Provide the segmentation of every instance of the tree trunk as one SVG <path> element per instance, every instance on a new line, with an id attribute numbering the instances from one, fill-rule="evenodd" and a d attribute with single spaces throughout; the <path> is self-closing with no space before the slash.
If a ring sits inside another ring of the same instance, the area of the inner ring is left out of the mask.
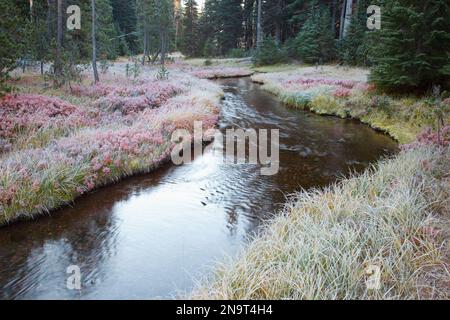
<path id="1" fill-rule="evenodd" d="M 345 15 L 343 31 L 343 38 L 345 38 L 347 34 L 349 26 L 350 26 L 352 17 L 352 12 L 353 0 L 347 0 L 346 3 Z"/>
<path id="2" fill-rule="evenodd" d="M 62 74 L 62 46 L 63 30 L 63 26 L 62 19 L 63 21 L 62 2 L 64 0 L 57 0 L 57 25 L 56 48 L 56 52 L 54 64 L 54 70 L 56 78 L 57 79 L 55 83 L 56 85 L 60 85 L 60 82 Z"/>
<path id="3" fill-rule="evenodd" d="M 282 0 L 277 0 L 276 9 L 275 28 L 275 39 L 277 44 L 280 45 L 282 41 L 282 23 L 281 18 L 283 10 Z"/>
<path id="4" fill-rule="evenodd" d="M 165 64 L 166 47 L 166 43 L 165 30 L 163 30 L 160 32 L 160 36 L 161 56 L 161 65 L 164 66 Z"/>
<path id="5" fill-rule="evenodd" d="M 99 77 L 97 67 L 97 53 L 96 32 L 96 13 L 95 0 L 91 0 L 92 18 L 92 64 L 94 76 L 94 82 L 96 85 L 99 81 Z"/>
<path id="6" fill-rule="evenodd" d="M 341 8 L 340 25 L 339 23 L 340 28 L 339 33 L 339 39 L 342 39 L 343 37 L 344 24 L 345 14 L 346 4 L 346 0 L 343 0 L 342 6 Z"/>
<path id="7" fill-rule="evenodd" d="M 257 23 L 257 47 L 259 48 L 261 44 L 262 40 L 262 22 L 261 24 L 262 16 L 262 0 L 258 0 L 258 4 Z"/>
<path id="8" fill-rule="evenodd" d="M 332 5 L 332 23 L 331 28 L 334 38 L 336 35 L 336 24 L 337 6 L 337 0 L 333 0 Z"/>
<path id="9" fill-rule="evenodd" d="M 143 50 L 142 65 L 145 65 L 145 59 L 148 54 L 148 35 L 147 20 L 145 14 L 143 18 L 144 20 L 144 31 L 143 29 L 144 34 L 143 41 L 144 41 L 143 46 Z"/>
<path id="10" fill-rule="evenodd" d="M 244 35 L 245 49 L 248 50 L 252 48 L 253 48 L 254 32 L 253 28 L 254 22 L 253 24 L 254 18 L 254 0 L 245 0 L 244 10 L 245 16 L 245 31 Z"/>

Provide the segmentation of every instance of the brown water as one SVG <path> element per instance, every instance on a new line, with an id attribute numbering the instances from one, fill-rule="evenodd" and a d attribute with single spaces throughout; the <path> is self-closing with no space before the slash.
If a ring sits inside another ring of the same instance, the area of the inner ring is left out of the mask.
<path id="1" fill-rule="evenodd" d="M 221 115 L 220 128 L 280 128 L 280 172 L 273 176 L 261 176 L 259 166 L 224 164 L 220 155 L 210 152 L 196 159 L 192 164 L 180 166 L 168 165 L 154 173 L 127 179 L 115 185 L 101 189 L 76 201 L 72 207 L 54 212 L 49 216 L 0 228 L 0 299 L 36 299 L 59 298 L 105 299 L 168 298 L 192 288 L 194 280 L 207 274 L 208 268 L 225 254 L 233 254 L 246 243 L 246 239 L 264 219 L 281 207 L 286 195 L 296 190 L 329 184 L 352 170 L 361 170 L 384 155 L 395 151 L 397 145 L 390 138 L 354 121 L 314 115 L 310 113 L 286 108 L 247 78 L 220 80 L 226 92 Z M 81 268 L 82 282 L 81 291 L 67 289 L 66 282 L 69 275 L 65 271 L 69 265 L 77 265 Z"/>

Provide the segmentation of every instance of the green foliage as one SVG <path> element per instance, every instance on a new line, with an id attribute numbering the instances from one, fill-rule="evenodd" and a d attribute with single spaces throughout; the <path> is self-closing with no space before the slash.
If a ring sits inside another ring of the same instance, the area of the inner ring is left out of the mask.
<path id="1" fill-rule="evenodd" d="M 8 78 L 8 72 L 15 67 L 17 59 L 21 56 L 23 45 L 23 37 L 22 21 L 19 9 L 14 3 L 8 0 L 0 0 L 0 10 L 3 14 L 0 20 L 0 76 L 0 94 L 9 89 L 5 82 Z"/>
<path id="2" fill-rule="evenodd" d="M 370 4 L 370 0 L 359 0 L 358 5 L 356 8 L 356 12 L 353 14 L 349 28 L 348 28 L 346 37 L 338 42 L 338 54 L 341 61 L 342 61 L 347 65 L 351 65 L 364 66 L 370 63 L 369 53 L 373 43 L 371 43 L 370 33 L 367 29 L 367 16 L 366 9 Z"/>
<path id="3" fill-rule="evenodd" d="M 307 63 L 323 63 L 331 60 L 335 57 L 334 38 L 333 32 L 330 27 L 331 23 L 330 15 L 328 9 L 320 6 L 315 2 L 314 2 L 308 14 L 308 18 L 297 36 L 295 42 L 297 49 L 297 54 L 300 59 Z"/>
<path id="4" fill-rule="evenodd" d="M 160 53 L 162 57 L 165 58 L 165 54 L 173 48 L 174 44 L 174 25 L 173 4 L 172 0 L 136 0 L 137 24 L 137 30 L 139 31 L 140 39 L 143 44 L 143 48 L 142 48 L 146 55 L 154 54 L 156 58 Z"/>
<path id="5" fill-rule="evenodd" d="M 218 48 L 215 42 L 211 39 L 207 39 L 205 42 L 203 50 L 203 56 L 206 57 L 213 57 L 218 55 Z"/>
<path id="6" fill-rule="evenodd" d="M 449 70 L 450 34 L 450 3 L 446 0 L 432 0 L 428 1 L 408 0 L 393 0 L 389 1 L 382 1 L 382 29 L 376 32 L 376 45 L 374 49 L 374 64 L 371 74 L 371 80 L 376 83 L 378 87 L 393 91 L 405 91 L 410 90 L 423 91 L 429 89 L 434 84 L 448 87 L 450 75 Z"/>
<path id="7" fill-rule="evenodd" d="M 241 48 L 234 48 L 236 49 L 232 49 L 229 51 L 227 56 L 230 58 L 244 58 L 248 56 L 249 55 L 247 51 L 245 49 Z"/>
<path id="8" fill-rule="evenodd" d="M 198 6 L 196 0 L 186 0 L 184 4 L 184 8 L 185 8 L 182 19 L 182 33 L 180 49 L 181 49 L 182 53 L 189 57 L 199 56 L 201 52 L 198 43 L 199 36 L 198 23 Z"/>
<path id="9" fill-rule="evenodd" d="M 111 3 L 113 11 L 113 20 L 116 27 L 117 32 L 120 37 L 120 42 L 119 53 L 124 54 L 126 53 L 124 49 L 128 49 L 130 53 L 135 54 L 139 52 L 140 47 L 138 41 L 138 37 L 136 33 L 137 22 L 136 9 L 136 0 L 111 0 Z"/>
<path id="10" fill-rule="evenodd" d="M 110 0 L 96 0 L 97 26 L 97 33 L 96 35 L 98 56 L 102 59 L 116 59 L 120 50 L 120 46 L 125 44 L 121 43 L 118 37 L 118 31 L 116 27 L 113 22 L 113 12 Z M 123 48 L 122 48 L 122 50 L 128 50 Z"/>
<path id="11" fill-rule="evenodd" d="M 165 66 L 166 65 L 161 65 L 161 67 L 157 74 L 157 80 L 168 80 L 169 76 L 169 72 Z"/>
<path id="12" fill-rule="evenodd" d="M 208 55 L 227 55 L 230 50 L 239 47 L 243 31 L 243 10 L 241 6 L 241 0 L 207 0 L 205 4 L 205 11 L 200 21 L 201 29 L 204 34 L 202 40 L 204 52 L 206 48 L 215 50 L 208 50 Z"/>
<path id="13" fill-rule="evenodd" d="M 259 48 L 255 52 L 253 59 L 255 66 L 271 65 L 284 62 L 288 59 L 286 55 L 280 48 L 274 39 L 270 37 L 266 37 L 261 43 Z"/>
<path id="14" fill-rule="evenodd" d="M 135 80 L 138 78 L 141 72 L 141 66 L 138 60 L 134 58 L 132 64 L 127 63 L 125 69 L 126 76 L 127 78 L 131 77 Z"/>

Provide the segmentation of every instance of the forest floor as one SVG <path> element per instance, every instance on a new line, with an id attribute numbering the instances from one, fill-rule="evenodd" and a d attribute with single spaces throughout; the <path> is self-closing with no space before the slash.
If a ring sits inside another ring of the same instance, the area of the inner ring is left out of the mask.
<path id="1" fill-rule="evenodd" d="M 256 68 L 251 79 L 292 107 L 307 109 L 315 113 L 357 119 L 390 135 L 403 145 L 399 155 L 381 161 L 360 175 L 342 180 L 324 189 L 313 189 L 292 195 L 284 210 L 276 215 L 237 257 L 217 266 L 212 275 L 202 280 L 189 297 L 195 299 L 430 299 L 448 299 L 447 282 L 449 277 L 450 193 L 450 156 L 448 126 L 443 129 L 439 138 L 434 131 L 423 129 L 436 127 L 436 117 L 426 98 L 390 96 L 378 93 L 367 81 L 369 70 L 334 66 L 313 67 L 290 64 Z M 448 112 L 443 118 L 449 123 Z M 437 140 L 445 140 L 440 147 Z M 450 105 L 448 98 L 443 104 Z"/>

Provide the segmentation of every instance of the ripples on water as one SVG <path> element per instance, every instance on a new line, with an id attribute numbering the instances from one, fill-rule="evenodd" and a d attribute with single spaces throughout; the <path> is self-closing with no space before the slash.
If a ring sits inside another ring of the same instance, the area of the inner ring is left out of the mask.
<path id="1" fill-rule="evenodd" d="M 198 158 L 191 164 L 178 167 L 167 165 L 156 172 L 143 176 L 129 178 L 115 185 L 101 189 L 76 201 L 73 207 L 53 212 L 50 217 L 42 217 L 34 221 L 17 223 L 0 229 L 0 299 L 19 298 L 43 299 L 47 298 L 118 299 L 173 297 L 177 292 L 192 289 L 193 279 L 202 276 L 214 262 L 225 254 L 235 254 L 260 222 L 280 208 L 287 194 L 299 189 L 326 185 L 352 170 L 360 171 L 383 155 L 395 151 L 396 145 L 391 139 L 354 121 L 318 116 L 303 111 L 288 109 L 247 79 L 220 80 L 226 92 L 221 113 L 220 128 L 249 128 L 280 129 L 280 172 L 273 176 L 261 176 L 259 165 L 224 165 L 221 154 L 209 152 Z M 80 266 L 82 274 L 82 288 L 81 292 L 66 290 L 66 267 L 74 264 Z"/>

